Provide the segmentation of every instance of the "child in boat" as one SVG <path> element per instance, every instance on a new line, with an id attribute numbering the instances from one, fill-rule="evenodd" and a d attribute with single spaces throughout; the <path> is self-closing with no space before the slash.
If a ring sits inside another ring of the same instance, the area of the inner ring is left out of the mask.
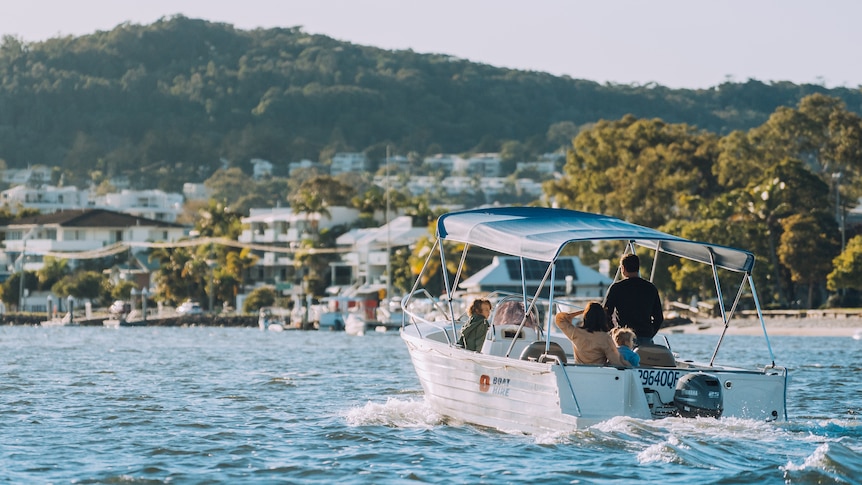
<path id="1" fill-rule="evenodd" d="M 468 314 L 471 319 L 462 327 L 460 337 L 458 343 L 466 349 L 479 352 L 489 327 L 488 319 L 491 312 L 492 306 L 489 300 L 483 299 L 475 299 L 468 310 Z"/>
<path id="2" fill-rule="evenodd" d="M 555 315 L 555 323 L 560 329 L 573 343 L 575 354 L 575 362 L 579 364 L 612 365 L 622 367 L 626 365 L 622 360 L 615 344 L 608 332 L 606 314 L 601 304 L 597 302 L 589 302 L 584 310 L 572 312 L 560 312 Z M 583 314 L 583 321 L 582 326 L 575 326 L 572 322 L 573 318 Z"/>
<path id="3" fill-rule="evenodd" d="M 639 367 L 640 356 L 634 352 L 635 340 L 636 336 L 633 330 L 627 327 L 617 327 L 612 330 L 611 335 L 616 344 L 621 357 L 633 367 Z"/>

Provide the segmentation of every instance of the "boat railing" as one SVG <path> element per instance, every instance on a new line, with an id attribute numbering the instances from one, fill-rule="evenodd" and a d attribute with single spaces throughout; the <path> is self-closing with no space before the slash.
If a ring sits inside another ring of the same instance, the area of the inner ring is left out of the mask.
<path id="1" fill-rule="evenodd" d="M 572 312 L 578 310 L 583 310 L 586 306 L 589 301 L 595 301 L 595 299 L 576 299 L 578 300 L 559 298 L 555 297 L 554 302 L 556 309 L 555 314 L 562 311 L 568 312 Z"/>
<path id="2" fill-rule="evenodd" d="M 402 321 L 402 326 L 406 326 L 408 323 L 416 326 L 419 337 L 424 338 L 422 334 L 421 329 L 417 324 L 424 323 L 438 329 L 443 331 L 449 344 L 453 343 L 454 335 L 450 337 L 447 327 L 455 325 L 457 318 L 449 317 L 449 312 L 445 303 L 434 297 L 425 288 L 420 288 L 407 294 L 402 298 L 401 305 L 401 309 L 406 317 Z M 424 301 L 429 303 L 429 305 L 421 305 L 415 304 L 420 301 Z M 432 319 L 433 316 L 437 317 Z"/>

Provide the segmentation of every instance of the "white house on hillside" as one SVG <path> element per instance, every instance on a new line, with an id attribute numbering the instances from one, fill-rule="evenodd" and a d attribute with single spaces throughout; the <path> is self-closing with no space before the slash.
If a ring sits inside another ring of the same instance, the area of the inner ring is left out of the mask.
<path id="1" fill-rule="evenodd" d="M 412 176 L 407 183 L 407 189 L 412 196 L 423 195 L 436 190 L 442 186 L 442 183 L 436 177 L 426 176 Z"/>
<path id="2" fill-rule="evenodd" d="M 546 175 L 552 175 L 556 168 L 554 161 L 543 160 L 543 161 L 520 162 L 516 163 L 516 170 L 519 171 L 530 169 L 530 170 L 534 170 L 538 173 Z"/>
<path id="3" fill-rule="evenodd" d="M 136 243 L 159 242 L 174 242 L 185 236 L 186 228 L 180 225 L 138 217 L 127 214 L 99 209 L 84 209 L 63 211 L 23 218 L 0 228 L 4 238 L 3 245 L 5 250 L 2 259 L 8 273 L 19 272 L 23 269 L 29 271 L 38 271 L 44 265 L 44 256 L 48 254 L 68 259 L 71 268 L 76 268 L 84 258 L 109 256 L 113 253 L 100 254 L 99 250 L 118 242 Z M 45 311 L 45 298 L 36 298 L 23 299 L 24 310 L 35 311 Z"/>
<path id="4" fill-rule="evenodd" d="M 167 193 L 161 190 L 156 189 L 152 190 L 123 190 L 118 193 L 111 193 L 95 197 L 91 207 L 102 208 L 119 211 L 136 216 L 160 221 L 175 222 L 183 209 L 183 196 L 177 193 Z"/>
<path id="5" fill-rule="evenodd" d="M 273 164 L 269 161 L 257 158 L 253 158 L 250 162 L 253 166 L 253 172 L 252 176 L 254 180 L 259 180 L 267 176 L 272 176 Z"/>
<path id="6" fill-rule="evenodd" d="M 77 253 L 85 251 L 93 251 L 118 242 L 175 242 L 186 235 L 186 229 L 183 225 L 148 219 L 127 214 L 100 209 L 86 209 L 82 210 L 70 210 L 21 218 L 5 226 L 0 226 L 0 232 L 4 237 L 3 246 L 8 259 L 13 262 L 22 252 L 27 254 L 27 269 L 37 270 L 41 267 L 42 255 L 46 253 Z M 76 260 L 75 254 L 69 254 L 69 260 Z"/>
<path id="7" fill-rule="evenodd" d="M 183 184 L 183 195 L 186 200 L 207 200 L 210 196 L 210 190 L 202 183 L 190 183 L 188 182 Z"/>
<path id="8" fill-rule="evenodd" d="M 72 210 L 95 209 L 99 208 L 145 218 L 169 222 L 175 222 L 181 213 L 184 199 L 181 194 L 169 193 L 159 190 L 124 190 L 95 197 L 89 190 L 82 190 L 73 186 L 57 187 L 46 185 L 35 187 L 20 185 L 0 192 L 0 202 L 15 212 L 18 207 L 34 208 L 44 213 Z"/>
<path id="9" fill-rule="evenodd" d="M 437 154 L 432 156 L 427 157 L 423 160 L 423 164 L 427 166 L 432 170 L 439 171 L 446 175 L 452 174 L 453 170 L 466 168 L 466 161 L 462 158 L 456 155 L 448 154 Z"/>
<path id="10" fill-rule="evenodd" d="M 502 162 L 499 153 L 479 153 L 465 160 L 463 166 L 456 166 L 455 170 L 465 173 L 469 176 L 492 177 L 499 177 L 502 171 L 501 166 Z"/>
<path id="11" fill-rule="evenodd" d="M 3 182 L 12 185 L 41 185 L 51 182 L 52 169 L 44 165 L 36 165 L 25 169 L 8 169 L 2 172 L 2 178 Z"/>
<path id="12" fill-rule="evenodd" d="M 359 218 L 359 210 L 335 205 L 329 208 L 330 217 L 315 213 L 294 213 L 291 208 L 252 208 L 248 217 L 242 218 L 243 230 L 239 237 L 239 242 L 251 244 L 271 245 L 285 249 L 296 248 L 302 240 L 312 237 L 313 232 L 351 223 Z M 292 253 L 287 251 L 264 251 L 258 263 L 258 273 L 253 279 L 260 281 L 286 281 L 293 278 L 295 268 Z"/>
<path id="13" fill-rule="evenodd" d="M 336 243 L 338 247 L 350 246 L 350 251 L 344 253 L 340 263 L 332 263 L 333 279 L 334 284 L 342 283 L 362 285 L 356 292 L 364 293 L 385 287 L 388 278 L 387 269 L 389 262 L 389 255 L 392 248 L 413 245 L 420 237 L 429 236 L 427 227 L 413 227 L 411 216 L 399 216 L 380 227 L 372 228 L 353 229 L 337 238 Z M 336 281 L 336 267 L 350 267 L 349 274 L 346 281 Z"/>
<path id="14" fill-rule="evenodd" d="M 34 208 L 43 213 L 48 213 L 65 210 L 82 209 L 90 206 L 88 190 L 80 190 L 73 186 L 58 187 L 47 185 L 42 185 L 37 187 L 26 185 L 18 185 L 0 192 L 0 201 L 15 214 L 19 206 L 25 208 Z"/>
<path id="15" fill-rule="evenodd" d="M 288 167 L 289 175 L 294 175 L 294 172 L 298 170 L 315 168 L 318 169 L 319 173 L 325 173 L 322 164 L 318 163 L 312 161 L 307 159 L 303 159 L 298 162 L 289 162 Z"/>
<path id="16" fill-rule="evenodd" d="M 411 163 L 409 158 L 405 156 L 401 155 L 393 155 L 386 159 L 382 166 L 380 167 L 384 167 L 384 172 L 387 163 L 389 165 L 388 170 L 390 174 L 402 172 L 408 172 L 411 168 Z"/>
<path id="17" fill-rule="evenodd" d="M 332 158 L 330 168 L 330 175 L 335 176 L 342 173 L 357 172 L 366 172 L 369 168 L 369 162 L 365 154 L 360 152 L 356 153 L 345 152 L 341 152 L 335 154 Z"/>

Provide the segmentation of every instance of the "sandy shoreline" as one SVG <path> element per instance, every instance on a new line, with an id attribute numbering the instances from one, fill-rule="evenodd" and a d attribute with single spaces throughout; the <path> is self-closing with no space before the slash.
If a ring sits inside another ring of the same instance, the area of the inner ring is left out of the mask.
<path id="1" fill-rule="evenodd" d="M 857 335 L 862 339 L 862 317 L 840 318 L 798 318 L 790 317 L 776 318 L 765 318 L 767 333 L 771 336 L 796 336 L 853 337 Z M 691 324 L 662 328 L 661 333 L 712 334 L 719 334 L 725 329 L 720 319 L 697 319 Z M 726 335 L 762 335 L 763 331 L 759 320 L 752 318 L 731 319 Z"/>

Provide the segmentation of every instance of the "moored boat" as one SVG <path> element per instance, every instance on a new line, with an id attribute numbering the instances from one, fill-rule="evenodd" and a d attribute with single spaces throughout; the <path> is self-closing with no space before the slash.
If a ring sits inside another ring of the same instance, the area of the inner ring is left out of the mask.
<path id="1" fill-rule="evenodd" d="M 54 318 L 40 322 L 40 326 L 44 327 L 67 326 L 78 326 L 78 324 L 72 317 L 71 313 L 67 313 L 61 318 Z"/>
<path id="2" fill-rule="evenodd" d="M 259 310 L 258 323 L 260 330 L 266 331 L 279 332 L 284 331 L 288 326 L 288 321 L 291 311 L 272 307 L 264 307 Z"/>
<path id="3" fill-rule="evenodd" d="M 373 324 L 369 324 L 369 321 L 365 315 L 355 311 L 352 311 L 347 313 L 344 319 L 344 330 L 347 335 L 363 336 L 370 330 L 374 328 Z"/>
<path id="4" fill-rule="evenodd" d="M 643 420 L 672 416 L 695 417 L 731 417 L 768 421 L 786 421 L 787 369 L 776 365 L 751 273 L 755 257 L 748 251 L 682 238 L 606 216 L 560 209 L 512 207 L 452 212 L 438 218 L 435 244 L 412 291 L 401 301 L 406 320 L 401 332 L 428 402 L 437 412 L 457 420 L 505 430 L 533 433 L 579 429 L 620 415 Z M 554 293 L 560 287 L 555 263 L 569 243 L 620 240 L 630 253 L 641 247 L 652 251 L 658 265 L 658 255 L 667 255 L 707 265 L 711 270 L 723 320 L 727 329 L 745 288 L 750 290 L 763 331 L 766 363 L 758 368 L 715 363 L 725 334 L 719 336 L 708 362 L 691 361 L 672 352 L 667 336 L 655 339 L 660 343 L 639 346 L 640 368 L 576 364 L 573 344 L 553 327 L 553 314 L 578 308 L 578 304 Z M 527 265 L 541 268 L 541 283 L 520 295 L 492 295 L 496 303 L 489 330 L 479 353 L 458 346 L 458 333 L 468 317 L 453 306 L 468 250 L 473 246 L 521 259 L 521 278 Z M 432 257 L 439 258 L 446 293 L 428 314 L 414 309 L 410 302 L 430 296 L 420 285 Z M 742 276 L 736 296 L 727 309 L 720 281 L 728 275 Z M 446 247 L 453 244 L 464 245 L 460 266 L 453 276 L 447 270 Z M 522 306 L 519 319 L 507 321 L 500 310 L 505 302 Z"/>
<path id="5" fill-rule="evenodd" d="M 391 330 L 399 329 L 402 324 L 402 320 L 404 315 L 400 305 L 401 297 L 390 297 L 382 301 L 376 310 L 376 316 L 379 324 L 375 330 L 379 332 L 385 332 Z"/>

